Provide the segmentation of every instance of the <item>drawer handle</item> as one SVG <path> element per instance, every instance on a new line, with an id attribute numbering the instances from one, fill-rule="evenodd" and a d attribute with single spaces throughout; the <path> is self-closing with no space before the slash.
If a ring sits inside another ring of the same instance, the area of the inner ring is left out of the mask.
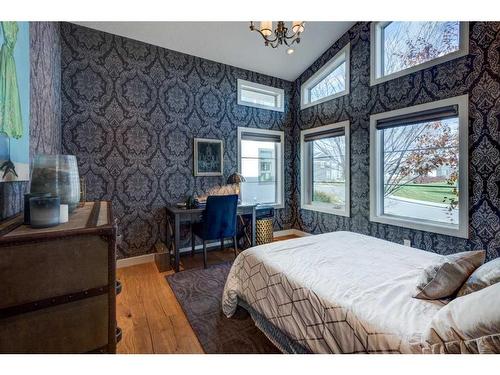
<path id="1" fill-rule="evenodd" d="M 120 342 L 122 338 L 122 329 L 120 327 L 116 327 L 116 343 Z"/>
<path id="2" fill-rule="evenodd" d="M 120 281 L 118 280 L 116 280 L 115 288 L 116 294 L 117 295 L 121 293 L 122 289 L 122 285 Z"/>

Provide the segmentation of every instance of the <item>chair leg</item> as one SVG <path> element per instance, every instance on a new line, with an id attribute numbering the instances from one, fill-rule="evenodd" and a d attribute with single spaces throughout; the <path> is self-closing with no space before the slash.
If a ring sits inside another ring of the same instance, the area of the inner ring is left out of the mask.
<path id="1" fill-rule="evenodd" d="M 192 226 L 191 228 L 191 256 L 194 256 L 195 254 L 195 236 Z"/>
<path id="2" fill-rule="evenodd" d="M 235 236 L 237 235 L 233 236 L 233 245 L 234 249 L 235 257 L 236 258 L 238 254 L 237 243 L 237 236 Z"/>
<path id="3" fill-rule="evenodd" d="M 220 243 L 220 249 L 221 251 L 224 250 L 224 238 L 221 238 Z"/>
<path id="4" fill-rule="evenodd" d="M 207 266 L 207 257 L 206 242 L 207 241 L 203 240 L 203 255 L 204 267 L 206 270 Z"/>

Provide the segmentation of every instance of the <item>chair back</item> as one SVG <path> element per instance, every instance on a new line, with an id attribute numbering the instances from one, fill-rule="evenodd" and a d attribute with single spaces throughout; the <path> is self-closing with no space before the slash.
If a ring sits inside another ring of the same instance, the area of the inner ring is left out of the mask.
<path id="1" fill-rule="evenodd" d="M 238 195 L 227 195 L 223 196 L 208 196 L 206 203 L 206 207 L 203 218 L 205 239 L 210 240 L 232 237 L 236 235 L 237 208 L 238 200 Z"/>

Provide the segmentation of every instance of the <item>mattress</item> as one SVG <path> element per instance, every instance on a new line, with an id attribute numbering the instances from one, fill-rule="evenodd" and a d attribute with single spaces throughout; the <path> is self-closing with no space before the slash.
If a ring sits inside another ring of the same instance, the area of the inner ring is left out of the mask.
<path id="1" fill-rule="evenodd" d="M 238 300 L 242 300 L 295 342 L 313 353 L 421 353 L 420 336 L 433 317 L 448 301 L 444 300 L 431 301 L 412 298 L 419 274 L 424 267 L 442 261 L 443 256 L 367 236 L 350 232 L 334 232 L 262 245 L 246 250 L 237 257 L 230 271 L 223 293 L 222 307 L 225 315 L 230 318 L 236 310 Z"/>

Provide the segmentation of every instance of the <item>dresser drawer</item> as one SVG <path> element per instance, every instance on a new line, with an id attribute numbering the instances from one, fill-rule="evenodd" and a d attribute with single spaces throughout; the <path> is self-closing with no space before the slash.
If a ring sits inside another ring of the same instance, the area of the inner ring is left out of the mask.
<path id="1" fill-rule="evenodd" d="M 15 316 L 0 320 L 0 353 L 84 353 L 108 345 L 108 294 L 102 295 Z"/>
<path id="2" fill-rule="evenodd" d="M 108 284 L 108 242 L 104 239 L 97 235 L 77 235 L 71 237 L 54 239 L 50 241 L 32 242 L 6 246 L 0 249 L 0 308 L 41 300 L 104 286 Z"/>

